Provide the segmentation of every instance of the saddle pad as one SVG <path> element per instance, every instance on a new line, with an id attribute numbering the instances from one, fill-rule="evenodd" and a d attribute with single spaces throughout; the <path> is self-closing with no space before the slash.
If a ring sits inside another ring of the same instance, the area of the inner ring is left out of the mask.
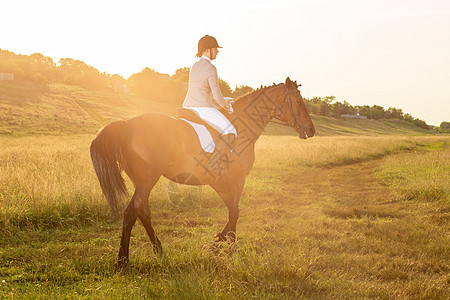
<path id="1" fill-rule="evenodd" d="M 200 141 L 200 143 L 204 151 L 209 153 L 213 153 L 215 148 L 215 144 L 211 134 L 204 125 L 198 124 L 190 121 L 183 118 L 179 118 L 179 119 L 184 121 L 191 125 L 193 127 L 197 134 Z"/>

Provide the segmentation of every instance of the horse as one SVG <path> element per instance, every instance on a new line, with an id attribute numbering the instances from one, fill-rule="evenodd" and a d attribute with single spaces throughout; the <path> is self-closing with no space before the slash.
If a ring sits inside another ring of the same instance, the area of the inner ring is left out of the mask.
<path id="1" fill-rule="evenodd" d="M 293 128 L 301 139 L 314 136 L 315 130 L 296 82 L 287 77 L 286 82 L 258 89 L 237 99 L 234 104 L 234 113 L 230 114 L 224 113 L 237 130 L 237 140 L 231 155 L 232 159 L 226 163 L 226 170 L 222 172 L 211 172 L 207 167 L 209 157 L 202 148 L 196 133 L 191 126 L 183 120 L 159 113 L 151 112 L 126 120 L 115 121 L 102 128 L 91 144 L 90 149 L 91 159 L 103 193 L 108 200 L 113 216 L 117 216 L 119 200 L 128 195 L 122 171 L 130 178 L 135 190 L 123 213 L 123 224 L 118 261 L 119 267 L 129 263 L 129 245 L 131 231 L 137 219 L 140 219 L 153 245 L 153 250 L 157 253 L 162 254 L 162 246 L 153 228 L 148 200 L 151 191 L 161 176 L 178 183 L 190 185 L 210 185 L 221 198 L 227 207 L 229 214 L 228 221 L 223 230 L 216 235 L 217 242 L 228 241 L 233 244 L 236 239 L 236 227 L 239 214 L 238 206 L 246 179 L 255 161 L 255 143 L 268 123 L 277 119 L 285 125 Z M 220 133 L 216 132 L 215 140 L 220 138 Z"/>

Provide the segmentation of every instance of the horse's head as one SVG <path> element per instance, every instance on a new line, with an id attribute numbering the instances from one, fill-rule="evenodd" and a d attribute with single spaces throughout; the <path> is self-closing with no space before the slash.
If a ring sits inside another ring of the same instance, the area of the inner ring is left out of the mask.
<path id="1" fill-rule="evenodd" d="M 312 137 L 315 133 L 315 129 L 311 119 L 307 111 L 305 104 L 298 88 L 296 81 L 291 81 L 288 76 L 285 82 L 284 87 L 284 99 L 278 107 L 278 109 L 274 117 L 284 122 L 289 126 L 295 129 L 299 135 L 300 138 L 305 139 L 308 137 Z"/>

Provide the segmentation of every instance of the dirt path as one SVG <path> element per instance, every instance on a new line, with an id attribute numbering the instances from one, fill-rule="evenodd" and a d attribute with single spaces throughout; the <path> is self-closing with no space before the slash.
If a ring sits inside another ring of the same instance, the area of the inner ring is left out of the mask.
<path id="1" fill-rule="evenodd" d="M 337 166 L 329 168 L 314 168 L 303 170 L 295 174 L 286 175 L 283 179 L 283 199 L 279 199 L 284 204 L 292 204 L 326 206 L 340 206 L 342 210 L 362 209 L 371 205 L 379 205 L 392 204 L 395 200 L 395 196 L 386 184 L 379 178 L 375 174 L 376 169 L 380 166 L 381 159 L 341 166 Z"/>
<path id="2" fill-rule="evenodd" d="M 313 169 L 304 173 L 300 185 L 305 190 L 310 192 L 310 196 L 316 198 L 332 198 L 334 202 L 340 203 L 344 203 L 348 205 L 360 205 L 366 202 L 386 203 L 392 201 L 393 195 L 387 186 L 374 174 L 379 165 L 382 160 L 372 160 L 372 161 L 328 168 L 323 168 Z"/>
<path id="3" fill-rule="evenodd" d="M 375 173 L 383 159 L 378 159 L 370 161 L 327 168 L 310 168 L 287 174 L 276 174 L 283 181 L 277 186 L 278 191 L 271 193 L 258 193 L 258 199 L 252 199 L 252 204 L 247 209 L 244 204 L 242 215 L 245 219 L 246 210 L 250 218 L 260 218 L 262 225 L 272 216 L 276 220 L 297 220 L 295 222 L 302 222 L 303 226 L 317 226 L 312 223 L 321 222 L 330 217 L 335 221 L 356 220 L 364 218 L 378 221 L 398 219 L 408 214 L 408 204 L 397 199 L 394 193 Z M 245 225 L 245 221 L 239 222 Z"/>

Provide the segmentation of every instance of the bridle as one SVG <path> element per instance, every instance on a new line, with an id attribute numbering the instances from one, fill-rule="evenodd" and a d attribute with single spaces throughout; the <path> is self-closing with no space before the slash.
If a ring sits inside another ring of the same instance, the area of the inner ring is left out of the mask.
<path id="1" fill-rule="evenodd" d="M 298 92 L 298 90 L 289 90 L 285 84 L 285 96 L 282 103 L 281 104 L 278 108 L 276 114 L 272 116 L 274 118 L 282 122 L 278 122 L 276 121 L 272 119 L 271 118 L 270 122 L 281 125 L 289 127 L 292 127 L 296 129 L 300 129 L 301 125 L 296 121 L 295 115 L 293 109 L 292 101 L 290 95 L 294 93 Z M 282 119 L 282 114 L 284 106 L 287 102 L 288 104 L 291 117 L 291 121 L 290 123 Z M 255 98 L 264 97 L 265 97 L 270 100 L 271 103 L 274 103 L 270 97 L 266 95 L 262 89 L 261 88 L 260 94 Z"/>

